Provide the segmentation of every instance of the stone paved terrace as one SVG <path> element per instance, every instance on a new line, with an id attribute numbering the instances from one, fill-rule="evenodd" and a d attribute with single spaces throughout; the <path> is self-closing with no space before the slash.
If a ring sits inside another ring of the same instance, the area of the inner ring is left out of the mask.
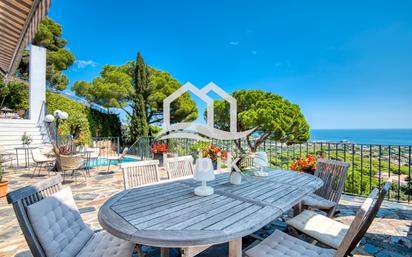
<path id="1" fill-rule="evenodd" d="M 390 202 L 384 202 L 382 207 L 368 232 L 355 252 L 355 256 L 370 256 L 387 257 L 412 256 L 412 204 L 401 204 Z M 111 174 L 105 172 L 105 167 L 93 170 L 90 178 L 85 182 L 80 176 L 76 182 L 73 181 L 66 184 L 72 188 L 76 202 L 82 214 L 83 219 L 95 229 L 100 228 L 97 219 L 97 212 L 100 206 L 112 195 L 123 189 L 122 176 L 119 170 Z M 8 205 L 4 197 L 0 201 L 0 257 L 17 256 L 31 256 L 11 206 Z M 31 178 L 31 171 L 27 170 L 7 170 L 5 176 L 9 181 L 10 190 L 16 189 L 36 182 L 47 178 L 47 176 L 43 176 Z M 339 208 L 340 212 L 335 219 L 349 225 L 357 209 L 363 201 L 362 198 L 343 196 Z M 227 256 L 227 244 L 214 246 L 198 256 L 205 256 L 222 257 Z M 261 236 L 266 236 L 275 229 L 286 229 L 286 224 L 279 220 L 277 220 L 257 232 Z M 145 247 L 144 250 L 154 256 L 158 255 L 157 249 Z M 250 236 L 244 239 L 244 245 L 246 246 L 254 241 Z M 292 214 L 289 212 L 283 216 L 286 218 Z"/>

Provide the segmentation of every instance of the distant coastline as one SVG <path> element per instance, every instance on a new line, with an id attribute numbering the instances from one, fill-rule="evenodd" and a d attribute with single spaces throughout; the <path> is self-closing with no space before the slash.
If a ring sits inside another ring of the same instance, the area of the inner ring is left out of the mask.
<path id="1" fill-rule="evenodd" d="M 393 145 L 412 145 L 412 129 L 312 129 L 310 141 L 335 142 L 340 142 L 344 141 L 352 143 L 361 144 L 370 144 Z"/>

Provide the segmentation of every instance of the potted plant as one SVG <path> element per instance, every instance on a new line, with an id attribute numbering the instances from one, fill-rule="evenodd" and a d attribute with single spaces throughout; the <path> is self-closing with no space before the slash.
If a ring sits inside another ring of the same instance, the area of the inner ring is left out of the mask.
<path id="1" fill-rule="evenodd" d="M 228 157 L 228 166 L 230 170 L 229 180 L 231 184 L 237 185 L 241 184 L 243 172 L 244 168 L 242 160 L 246 157 L 248 156 L 248 154 L 244 152 L 234 152 L 230 159 L 228 155 L 227 159 Z M 231 160 L 231 159 L 235 160 L 234 163 L 237 166 L 232 165 Z"/>
<path id="2" fill-rule="evenodd" d="M 0 157 L 0 198 L 5 196 L 7 195 L 8 187 L 8 181 L 6 180 L 4 180 L 4 173 L 3 160 L 1 156 Z"/>
<path id="3" fill-rule="evenodd" d="M 167 144 L 159 143 L 154 143 L 150 148 L 150 152 L 152 152 L 154 156 L 154 159 L 159 160 L 159 165 L 162 166 L 163 166 L 163 154 L 168 152 L 168 148 Z"/>
<path id="4" fill-rule="evenodd" d="M 24 132 L 21 138 L 21 139 L 23 146 L 24 146 L 28 147 L 31 143 L 32 141 L 32 137 L 25 132 Z"/>
<path id="5" fill-rule="evenodd" d="M 316 169 L 317 159 L 318 158 L 314 155 L 307 155 L 306 158 L 296 160 L 293 165 L 292 164 L 289 168 L 292 170 L 296 171 L 303 172 L 313 175 Z"/>

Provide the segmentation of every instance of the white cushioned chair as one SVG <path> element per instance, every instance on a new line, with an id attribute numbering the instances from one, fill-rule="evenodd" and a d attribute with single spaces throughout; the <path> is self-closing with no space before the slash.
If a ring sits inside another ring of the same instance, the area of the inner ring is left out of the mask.
<path id="1" fill-rule="evenodd" d="M 312 235 L 320 237 L 315 239 L 330 246 L 335 249 L 325 249 L 301 240 L 280 231 L 276 231 L 256 246 L 246 251 L 246 255 L 250 257 L 313 257 L 317 256 L 322 257 L 344 257 L 349 255 L 358 244 L 371 224 L 379 209 L 387 192 L 389 191 L 391 184 L 389 180 L 380 192 L 375 188 L 359 209 L 353 221 L 349 227 L 340 225 L 336 228 L 333 226 L 338 224 L 331 221 L 326 221 L 327 217 L 306 211 L 294 218 L 296 220 L 293 223 L 301 224 L 301 220 L 305 220 L 305 218 L 314 219 L 312 225 L 303 224 L 303 229 L 309 228 L 316 232 L 317 226 L 323 228 Z M 332 240 L 334 233 L 337 237 L 337 240 Z M 321 224 L 324 222 L 328 222 L 328 225 Z M 290 220 L 287 224 L 291 224 Z"/>
<path id="2" fill-rule="evenodd" d="M 302 200 L 301 204 L 294 207 L 294 212 L 297 216 L 301 211 L 301 209 L 318 209 L 326 212 L 328 217 L 334 217 L 336 207 L 339 202 L 342 192 L 348 169 L 351 164 L 343 162 L 333 160 L 329 160 L 319 159 L 316 167 L 315 176 L 321 178 L 324 183 L 323 186 L 314 193 L 307 196 Z"/>
<path id="3" fill-rule="evenodd" d="M 27 186 L 9 193 L 7 197 L 9 203 L 13 204 L 16 215 L 32 254 L 36 257 L 107 257 L 112 256 L 117 257 L 132 256 L 135 245 L 131 242 L 120 239 L 104 231 L 96 232 L 92 231 L 83 221 L 75 203 L 70 188 L 62 188 L 61 184 L 62 180 L 60 176 L 55 176 L 47 180 L 31 186 Z"/>

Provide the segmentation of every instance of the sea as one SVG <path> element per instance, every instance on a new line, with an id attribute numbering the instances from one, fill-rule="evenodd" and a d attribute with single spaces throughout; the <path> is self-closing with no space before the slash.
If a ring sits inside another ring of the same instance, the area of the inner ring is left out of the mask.
<path id="1" fill-rule="evenodd" d="M 359 144 L 370 144 L 393 145 L 412 145 L 412 129 L 312 129 L 310 141 L 333 142 L 347 142 Z"/>

